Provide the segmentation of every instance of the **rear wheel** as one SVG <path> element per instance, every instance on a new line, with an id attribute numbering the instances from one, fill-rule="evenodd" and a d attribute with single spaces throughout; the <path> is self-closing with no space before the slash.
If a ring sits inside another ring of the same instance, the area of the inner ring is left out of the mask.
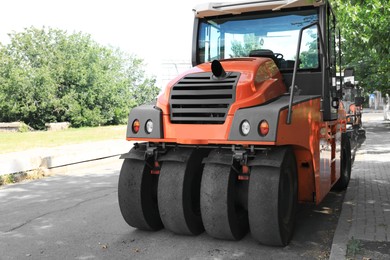
<path id="1" fill-rule="evenodd" d="M 144 230 L 158 230 L 164 227 L 160 218 L 157 203 L 157 189 L 158 175 L 149 174 L 151 169 L 144 161 L 132 159 L 125 159 L 122 166 L 120 173 L 118 187 L 118 199 L 121 212 L 123 217 L 128 224 L 133 227 Z"/>
<path id="2" fill-rule="evenodd" d="M 288 244 L 292 237 L 295 223 L 295 216 L 297 205 L 297 174 L 295 158 L 292 148 L 275 150 L 274 153 L 280 153 L 275 156 L 279 161 L 273 166 L 253 166 L 251 172 L 249 184 L 248 203 L 248 209 L 249 223 L 252 236 L 262 244 L 276 246 L 284 246 Z"/>
<path id="3" fill-rule="evenodd" d="M 202 170 L 203 151 L 199 150 L 193 150 L 187 162 L 165 161 L 161 169 L 158 190 L 158 201 L 159 209 L 162 221 L 166 229 L 178 234 L 191 235 L 197 235 L 203 232 L 204 230 L 200 212 L 200 185 Z M 183 149 L 174 150 L 167 154 L 172 158 L 179 156 Z"/>
<path id="4" fill-rule="evenodd" d="M 347 134 L 342 134 L 341 151 L 340 172 L 340 177 L 339 179 L 334 186 L 335 191 L 336 190 L 342 190 L 346 189 L 349 183 L 351 175 L 351 149 L 350 140 Z"/>
<path id="5" fill-rule="evenodd" d="M 240 184 L 237 178 L 237 174 L 233 171 L 232 166 L 212 163 L 208 163 L 205 165 L 201 184 L 201 194 L 200 198 L 201 204 L 201 212 L 204 225 L 206 232 L 214 238 L 232 240 L 239 240 L 247 234 L 248 230 L 248 223 L 247 212 L 244 206 L 239 204 L 239 192 Z"/>

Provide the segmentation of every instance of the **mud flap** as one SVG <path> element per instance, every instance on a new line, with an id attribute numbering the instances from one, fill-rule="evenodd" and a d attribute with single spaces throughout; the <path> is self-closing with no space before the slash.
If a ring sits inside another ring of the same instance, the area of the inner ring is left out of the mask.
<path id="1" fill-rule="evenodd" d="M 118 158 L 120 159 L 131 159 L 144 161 L 145 159 L 146 145 L 136 145 L 127 153 L 123 154 Z"/>
<path id="2" fill-rule="evenodd" d="M 219 150 L 218 152 L 210 153 L 208 157 L 204 158 L 202 162 L 204 164 L 209 164 L 211 163 L 216 164 L 232 166 L 232 156 L 233 155 L 232 151 L 226 150 Z"/>
<path id="3" fill-rule="evenodd" d="M 249 161 L 248 162 L 248 166 L 263 166 L 276 167 L 280 167 L 283 160 L 285 154 L 288 149 L 285 147 L 278 147 L 274 149 L 272 149 L 272 150 L 260 153 L 257 153 L 255 158 L 253 160 Z"/>

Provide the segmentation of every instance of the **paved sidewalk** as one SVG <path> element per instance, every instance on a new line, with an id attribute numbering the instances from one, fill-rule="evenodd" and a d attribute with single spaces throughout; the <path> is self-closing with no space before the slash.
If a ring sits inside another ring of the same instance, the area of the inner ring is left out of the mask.
<path id="1" fill-rule="evenodd" d="M 330 259 L 390 259 L 390 121 L 383 121 L 383 113 L 365 113 L 363 116 L 363 124 L 366 131 L 366 140 L 357 151 L 354 163 L 353 164 L 351 181 L 347 190 L 338 224 L 333 241 Z"/>

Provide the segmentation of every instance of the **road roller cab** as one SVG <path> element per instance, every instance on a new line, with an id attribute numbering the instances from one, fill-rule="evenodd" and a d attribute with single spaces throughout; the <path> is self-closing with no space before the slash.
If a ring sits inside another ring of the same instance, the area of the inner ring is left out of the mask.
<path id="1" fill-rule="evenodd" d="M 361 93 L 362 91 L 358 84 L 359 82 L 354 80 L 354 68 L 346 68 L 344 71 L 343 80 L 342 84 L 344 84 L 343 91 L 342 104 L 346 111 L 347 125 L 347 131 L 353 144 L 362 143 L 365 139 L 365 131 L 362 124 L 362 119 L 364 98 Z"/>
<path id="2" fill-rule="evenodd" d="M 347 187 L 351 172 L 351 155 L 349 138 L 346 134 L 346 113 L 339 104 L 339 95 L 342 91 L 336 86 L 336 67 L 340 67 L 339 35 L 334 14 L 327 1 L 300 1 L 284 0 L 228 3 L 210 3 L 195 7 L 192 60 L 193 68 L 172 80 L 158 98 L 156 104 L 140 106 L 132 109 L 128 119 L 127 140 L 137 142 L 129 153 L 122 155 L 124 162 L 120 174 L 118 190 L 119 204 L 123 217 L 130 226 L 145 230 L 156 230 L 165 228 L 177 234 L 196 235 L 204 231 L 214 238 L 236 240 L 242 238 L 249 230 L 254 238 L 264 245 L 286 246 L 292 238 L 297 203 L 320 203 L 331 188 L 342 189 Z"/>

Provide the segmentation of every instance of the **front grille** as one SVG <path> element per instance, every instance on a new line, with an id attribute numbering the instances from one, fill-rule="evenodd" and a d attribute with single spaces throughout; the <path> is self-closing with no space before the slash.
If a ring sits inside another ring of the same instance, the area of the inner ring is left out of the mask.
<path id="1" fill-rule="evenodd" d="M 236 87 L 240 74 L 236 72 L 227 73 L 227 77 L 219 79 L 214 77 L 211 72 L 207 72 L 203 73 L 196 73 L 187 75 L 174 85 L 171 90 L 170 97 L 170 118 L 172 123 L 189 124 L 224 124 L 230 105 L 234 102 L 235 98 Z"/>

